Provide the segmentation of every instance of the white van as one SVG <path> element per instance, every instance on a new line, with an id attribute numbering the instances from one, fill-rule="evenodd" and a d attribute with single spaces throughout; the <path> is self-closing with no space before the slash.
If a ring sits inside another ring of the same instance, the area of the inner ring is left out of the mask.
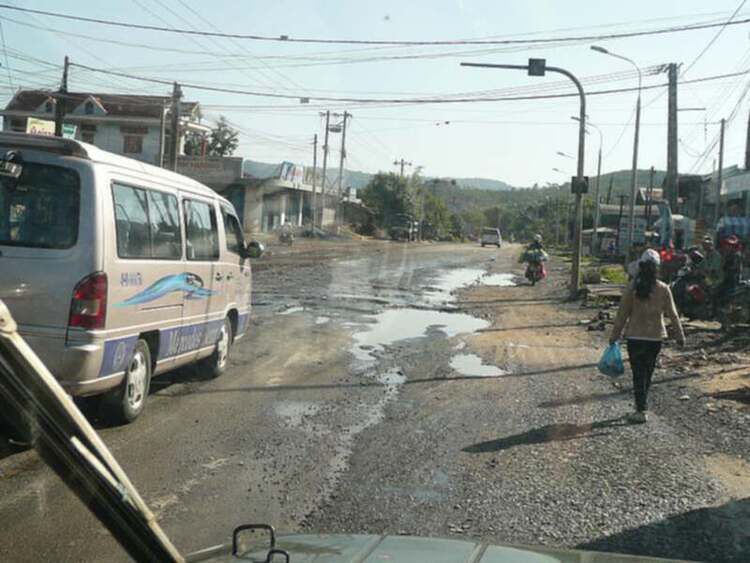
<path id="1" fill-rule="evenodd" d="M 246 332 L 251 301 L 251 271 L 249 260 L 255 246 L 245 244 L 234 206 L 211 189 L 187 177 L 70 140 L 0 132 L 0 300 L 4 301 L 19 325 L 19 331 L 69 393 L 78 396 L 101 395 L 101 413 L 112 421 L 131 422 L 143 411 L 152 376 L 200 360 L 214 377 L 225 370 L 230 346 Z"/>

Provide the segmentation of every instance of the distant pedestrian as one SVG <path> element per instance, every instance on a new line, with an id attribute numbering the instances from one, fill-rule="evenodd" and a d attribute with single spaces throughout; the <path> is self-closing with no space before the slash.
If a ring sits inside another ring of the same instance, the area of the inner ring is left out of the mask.
<path id="1" fill-rule="evenodd" d="M 661 350 L 663 339 L 668 337 L 664 320 L 665 316 L 669 317 L 672 329 L 680 345 L 684 345 L 685 339 L 684 333 L 669 286 L 658 280 L 657 275 L 660 264 L 660 255 L 654 250 L 650 249 L 645 251 L 638 262 L 638 272 L 634 279 L 624 291 L 619 309 L 610 338 L 610 343 L 617 343 L 624 330 L 633 377 L 633 383 L 636 411 L 628 417 L 631 422 L 646 423 L 648 406 L 647 398 L 658 356 Z"/>

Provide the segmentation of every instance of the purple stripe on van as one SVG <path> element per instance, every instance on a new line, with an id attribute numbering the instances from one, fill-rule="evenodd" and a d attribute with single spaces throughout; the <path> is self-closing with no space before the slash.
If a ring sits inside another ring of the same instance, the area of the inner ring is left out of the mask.
<path id="1" fill-rule="evenodd" d="M 160 331 L 160 347 L 158 358 L 159 360 L 168 358 L 209 346 L 215 344 L 219 337 L 219 333 L 224 321 L 221 319 L 206 323 L 202 323 L 169 329 Z"/>
<path id="2" fill-rule="evenodd" d="M 132 356 L 137 340 L 136 335 L 122 338 L 111 340 L 105 342 L 102 362 L 100 370 L 99 377 L 103 377 L 124 371 Z"/>

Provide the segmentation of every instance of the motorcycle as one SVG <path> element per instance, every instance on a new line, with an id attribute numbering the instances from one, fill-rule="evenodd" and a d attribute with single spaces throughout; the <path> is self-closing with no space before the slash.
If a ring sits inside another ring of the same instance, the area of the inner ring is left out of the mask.
<path id="1" fill-rule="evenodd" d="M 672 293 L 678 312 L 690 320 L 714 320 L 714 308 L 704 281 L 702 274 L 698 272 L 695 263 L 689 263 L 680 269 L 671 284 Z"/>
<path id="2" fill-rule="evenodd" d="M 283 244 L 288 244 L 286 245 L 292 246 L 294 239 L 294 233 L 292 229 L 287 226 L 283 226 L 279 231 L 279 242 Z"/>
<path id="3" fill-rule="evenodd" d="M 547 274 L 544 263 L 547 259 L 547 253 L 540 249 L 531 249 L 525 251 L 521 257 L 521 261 L 527 263 L 525 275 L 533 287 L 539 281 L 545 278 Z"/>
<path id="4" fill-rule="evenodd" d="M 702 274 L 698 272 L 696 267 L 699 262 L 691 256 L 691 261 L 679 271 L 671 285 L 672 292 L 678 312 L 689 320 L 699 320 L 718 321 L 724 329 L 728 329 L 737 324 L 744 323 L 750 323 L 750 281 L 744 280 L 727 292 L 719 287 L 717 295 L 712 296 L 707 288 Z M 717 298 L 719 303 L 713 303 Z"/>
<path id="5" fill-rule="evenodd" d="M 546 271 L 544 267 L 543 262 L 539 261 L 535 261 L 533 262 L 529 262 L 526 269 L 525 276 L 530 282 L 532 286 L 546 277 Z"/>
<path id="6" fill-rule="evenodd" d="M 750 280 L 743 280 L 735 287 L 728 291 L 726 295 L 721 296 L 721 303 L 717 312 L 717 319 L 721 324 L 723 329 L 727 329 L 739 324 L 750 324 Z"/>

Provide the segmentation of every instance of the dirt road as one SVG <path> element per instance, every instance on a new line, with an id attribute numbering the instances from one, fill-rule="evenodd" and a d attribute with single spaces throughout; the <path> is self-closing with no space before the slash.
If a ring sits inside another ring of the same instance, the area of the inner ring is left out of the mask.
<path id="1" fill-rule="evenodd" d="M 228 540 L 232 527 L 245 522 L 268 522 L 283 530 L 479 536 L 502 542 L 554 545 L 715 561 L 744 561 L 750 557 L 750 437 L 737 431 L 729 444 L 716 443 L 716 433 L 697 432 L 686 422 L 697 402 L 678 399 L 698 376 L 682 368 L 678 357 L 666 360 L 654 387 L 654 415 L 647 426 L 629 426 L 621 417 L 631 409 L 629 382 L 605 379 L 594 367 L 604 343 L 605 334 L 588 332 L 581 322 L 595 311 L 561 302 L 566 264 L 553 260 L 550 279 L 534 288 L 520 284 L 516 247 L 498 251 L 471 245 L 420 245 L 328 242 L 299 245 L 258 262 L 254 271 L 255 309 L 249 336 L 236 345 L 228 374 L 208 382 L 196 370 L 182 370 L 155 381 L 146 414 L 132 426 L 102 429 L 103 436 L 182 552 Z M 0 463 L 0 560 L 112 561 L 119 548 L 31 452 L 5 453 Z M 745 412 L 720 413 L 740 425 Z"/>

